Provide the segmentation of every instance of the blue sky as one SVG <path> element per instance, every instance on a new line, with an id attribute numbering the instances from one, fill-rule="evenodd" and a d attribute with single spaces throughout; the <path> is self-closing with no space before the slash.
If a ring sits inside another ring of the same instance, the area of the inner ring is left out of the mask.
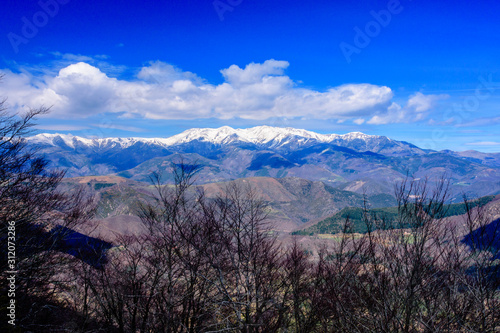
<path id="1" fill-rule="evenodd" d="M 52 112 L 39 120 L 38 132 L 67 133 L 90 137 L 163 137 L 173 135 L 192 127 L 217 127 L 227 125 L 241 128 L 262 125 L 287 126 L 327 133 L 343 133 L 359 131 L 411 142 L 425 148 L 463 150 L 474 149 L 487 152 L 500 152 L 500 19 L 500 4 L 496 1 L 416 1 L 404 0 L 351 2 L 329 1 L 210 0 L 204 1 L 119 1 L 43 0 L 39 1 L 7 0 L 4 4 L 4 16 L 0 23 L 0 71 L 5 75 L 0 87 L 0 96 L 6 96 L 11 110 L 21 112 L 29 107 L 52 106 Z"/>

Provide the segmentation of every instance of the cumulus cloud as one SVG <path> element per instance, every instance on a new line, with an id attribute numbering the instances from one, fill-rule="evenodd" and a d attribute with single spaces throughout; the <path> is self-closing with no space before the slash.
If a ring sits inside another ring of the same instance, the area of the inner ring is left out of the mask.
<path id="1" fill-rule="evenodd" d="M 413 109 L 417 113 L 421 113 L 427 111 L 433 107 L 438 100 L 447 98 L 449 96 L 444 94 L 438 95 L 425 95 L 419 92 L 416 93 L 416 94 L 410 97 L 407 104 L 407 108 Z"/>
<path id="2" fill-rule="evenodd" d="M 173 119 L 214 118 L 225 119 L 238 118 L 260 120 L 277 117 L 319 119 L 334 119 L 340 122 L 351 119 L 355 124 L 381 124 L 421 120 L 437 101 L 444 97 L 440 95 L 425 95 L 418 93 L 410 97 L 404 108 L 393 102 L 393 91 L 388 87 L 369 84 L 346 84 L 323 91 L 301 88 L 284 73 L 290 63 L 271 59 L 261 63 L 251 63 L 242 68 L 236 65 L 220 70 L 225 82 L 217 85 L 208 83 L 194 73 L 183 71 L 169 64 L 160 61 L 152 62 L 140 69 L 133 80 L 124 80 L 111 77 L 95 66 L 83 60 L 64 67 L 56 73 L 39 76 L 26 72 L 15 73 L 6 69 L 3 87 L 8 88 L 6 94 L 12 107 L 19 108 L 42 105 L 53 106 L 50 117 L 64 118 L 85 117 L 103 113 L 116 113 L 123 117 L 143 117 L 153 119 Z"/>
<path id="3" fill-rule="evenodd" d="M 249 64 L 243 69 L 236 65 L 231 65 L 229 68 L 221 70 L 221 72 L 228 83 L 232 84 L 233 86 L 237 86 L 260 83 L 264 78 L 268 78 L 271 76 L 284 76 L 284 71 L 290 64 L 286 61 L 279 61 L 272 59 L 270 60 L 266 60 L 263 64 L 253 63 Z"/>
<path id="4" fill-rule="evenodd" d="M 158 61 L 153 62 L 149 62 L 149 66 L 141 68 L 141 69 L 137 75 L 138 78 L 146 82 L 158 84 L 158 83 L 167 84 L 171 84 L 176 81 L 187 80 L 198 83 L 203 83 L 202 79 L 195 74 L 190 72 L 183 71 L 177 68 L 172 65 Z"/>
<path id="5" fill-rule="evenodd" d="M 448 98 L 449 96 L 444 94 L 438 95 L 425 95 L 419 92 L 411 96 L 410 96 L 405 106 L 403 107 L 396 103 L 393 103 L 388 107 L 386 112 L 372 116 L 367 123 L 376 125 L 396 123 L 408 123 L 420 121 L 424 119 L 429 111 L 434 107 L 437 101 Z"/>

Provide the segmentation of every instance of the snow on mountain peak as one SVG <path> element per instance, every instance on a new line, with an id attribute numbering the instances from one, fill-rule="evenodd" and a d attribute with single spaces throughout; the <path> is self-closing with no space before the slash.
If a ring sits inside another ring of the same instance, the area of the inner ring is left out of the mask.
<path id="1" fill-rule="evenodd" d="M 71 134 L 60 134 L 58 133 L 54 134 L 42 133 L 29 138 L 28 139 L 29 141 L 34 142 L 39 144 L 54 145 L 58 145 L 57 140 L 61 140 L 65 145 L 69 147 L 74 148 L 74 141 L 76 140 L 85 142 L 86 144 L 90 144 L 91 140 L 79 137 L 74 136 Z"/>
<path id="2" fill-rule="evenodd" d="M 364 140 L 371 137 L 375 137 L 363 133 L 361 132 L 351 132 L 340 136 L 344 139 L 350 140 L 359 139 Z"/>
<path id="3" fill-rule="evenodd" d="M 196 128 L 185 131 L 179 134 L 164 140 L 168 145 L 172 145 L 184 143 L 196 140 L 214 143 L 215 144 L 222 144 L 237 141 L 249 142 L 256 144 L 266 144 L 271 142 L 276 145 L 285 144 L 289 139 L 293 138 L 298 139 L 302 142 L 313 140 L 321 142 L 330 142 L 336 139 L 342 139 L 347 140 L 360 139 L 364 140 L 373 136 L 368 135 L 358 132 L 349 133 L 344 135 L 332 134 L 321 134 L 301 129 L 265 126 L 260 126 L 243 129 L 234 129 L 227 126 L 213 129 L 209 128 Z"/>
<path id="4" fill-rule="evenodd" d="M 305 143 L 311 140 L 321 142 L 331 142 L 335 140 L 344 140 L 349 141 L 357 139 L 364 140 L 377 137 L 358 132 L 354 132 L 342 135 L 336 134 L 321 134 L 307 130 L 288 127 L 259 126 L 245 129 L 235 129 L 228 126 L 224 126 L 219 128 L 195 128 L 189 129 L 179 134 L 166 138 L 110 138 L 90 139 L 74 136 L 70 134 L 39 134 L 32 137 L 28 138 L 31 142 L 39 144 L 55 145 L 59 145 L 56 141 L 61 140 L 66 146 L 74 148 L 77 142 L 89 146 L 112 146 L 117 145 L 123 148 L 126 148 L 138 142 L 155 144 L 167 147 L 195 141 L 209 142 L 215 144 L 226 144 L 237 141 L 258 144 L 269 144 L 274 147 L 284 145 L 294 140 L 300 144 Z"/>

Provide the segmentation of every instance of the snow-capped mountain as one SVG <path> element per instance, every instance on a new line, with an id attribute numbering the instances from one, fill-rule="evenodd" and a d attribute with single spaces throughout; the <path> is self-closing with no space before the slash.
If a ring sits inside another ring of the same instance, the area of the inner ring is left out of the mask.
<path id="1" fill-rule="evenodd" d="M 458 196 L 463 192 L 476 196 L 500 193 L 500 154 L 465 154 L 448 151 L 439 152 L 421 149 L 407 142 L 397 141 L 384 136 L 367 135 L 359 132 L 344 134 L 322 134 L 300 129 L 262 126 L 245 129 L 235 129 L 226 126 L 217 129 L 199 128 L 188 130 L 168 138 L 113 138 L 91 139 L 59 134 L 39 134 L 27 139 L 29 144 L 36 148 L 50 160 L 53 166 L 65 169 L 68 176 L 105 175 L 112 174 L 147 182 L 152 172 L 158 172 L 168 180 L 171 175 L 171 164 L 180 161 L 180 155 L 185 162 L 199 165 L 201 169 L 198 175 L 198 181 L 203 183 L 255 176 L 286 177 L 296 177 L 316 181 L 320 180 L 333 186 L 361 193 L 392 193 L 394 184 L 409 175 L 419 178 L 436 179 L 446 174 L 452 184 L 452 192 Z"/>
<path id="2" fill-rule="evenodd" d="M 166 148 L 193 142 L 201 142 L 216 145 L 226 145 L 234 143 L 248 143 L 267 148 L 297 148 L 316 143 L 330 143 L 360 151 L 367 151 L 378 153 L 423 154 L 422 150 L 417 147 L 405 142 L 396 141 L 383 136 L 367 135 L 360 132 L 352 132 L 344 135 L 334 134 L 321 134 L 301 129 L 261 126 L 245 129 L 234 129 L 227 126 L 215 129 L 207 128 L 194 128 L 168 138 L 110 138 L 90 139 L 64 134 L 39 134 L 27 139 L 33 144 L 51 146 L 65 146 L 69 148 L 73 148 L 85 146 L 94 149 L 119 147 L 124 149 L 139 143 Z"/>

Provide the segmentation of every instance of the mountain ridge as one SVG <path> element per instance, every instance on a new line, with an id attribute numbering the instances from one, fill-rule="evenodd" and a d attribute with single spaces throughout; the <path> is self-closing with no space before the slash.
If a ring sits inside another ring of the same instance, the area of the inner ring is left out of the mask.
<path id="1" fill-rule="evenodd" d="M 146 138 L 136 137 L 120 138 L 116 137 L 89 139 L 69 134 L 54 134 L 42 133 L 27 138 L 32 144 L 58 145 L 57 140 L 61 140 L 65 145 L 71 148 L 75 148 L 77 142 L 92 147 L 99 148 L 115 144 L 119 145 L 123 148 L 127 148 L 137 143 L 156 144 L 166 148 L 194 141 L 198 141 L 216 144 L 227 144 L 239 141 L 259 145 L 266 145 L 273 148 L 284 146 L 293 139 L 299 144 L 306 144 L 311 141 L 322 143 L 351 143 L 356 140 L 362 141 L 366 143 L 378 140 L 385 142 L 389 142 L 393 144 L 406 146 L 419 149 L 419 148 L 407 142 L 393 140 L 385 136 L 369 135 L 359 132 L 352 132 L 344 134 L 322 134 L 302 129 L 298 129 L 287 127 L 258 126 L 244 129 L 235 129 L 228 126 L 224 126 L 219 128 L 195 128 L 189 129 L 179 134 L 164 138 Z M 376 149 L 368 149 L 365 151 L 371 151 Z"/>
<path id="2" fill-rule="evenodd" d="M 296 177 L 314 181 L 321 181 L 336 188 L 353 190 L 358 193 L 377 194 L 392 194 L 394 185 L 409 175 L 421 179 L 430 178 L 432 183 L 444 175 L 450 180 L 452 196 L 459 201 L 463 193 L 475 197 L 500 193 L 500 154 L 425 150 L 407 142 L 394 140 L 384 136 L 372 136 L 357 132 L 345 134 L 321 134 L 299 129 L 262 126 L 245 129 L 235 129 L 226 126 L 216 129 L 191 129 L 169 138 L 116 138 L 88 139 L 71 135 L 41 134 L 28 138 L 28 143 L 46 157 L 53 167 L 65 169 L 68 177 L 99 175 L 118 175 L 138 181 L 148 181 L 153 171 L 163 176 L 166 181 L 173 182 L 171 165 L 180 161 L 200 166 L 199 183 L 218 182 L 250 177 Z"/>

